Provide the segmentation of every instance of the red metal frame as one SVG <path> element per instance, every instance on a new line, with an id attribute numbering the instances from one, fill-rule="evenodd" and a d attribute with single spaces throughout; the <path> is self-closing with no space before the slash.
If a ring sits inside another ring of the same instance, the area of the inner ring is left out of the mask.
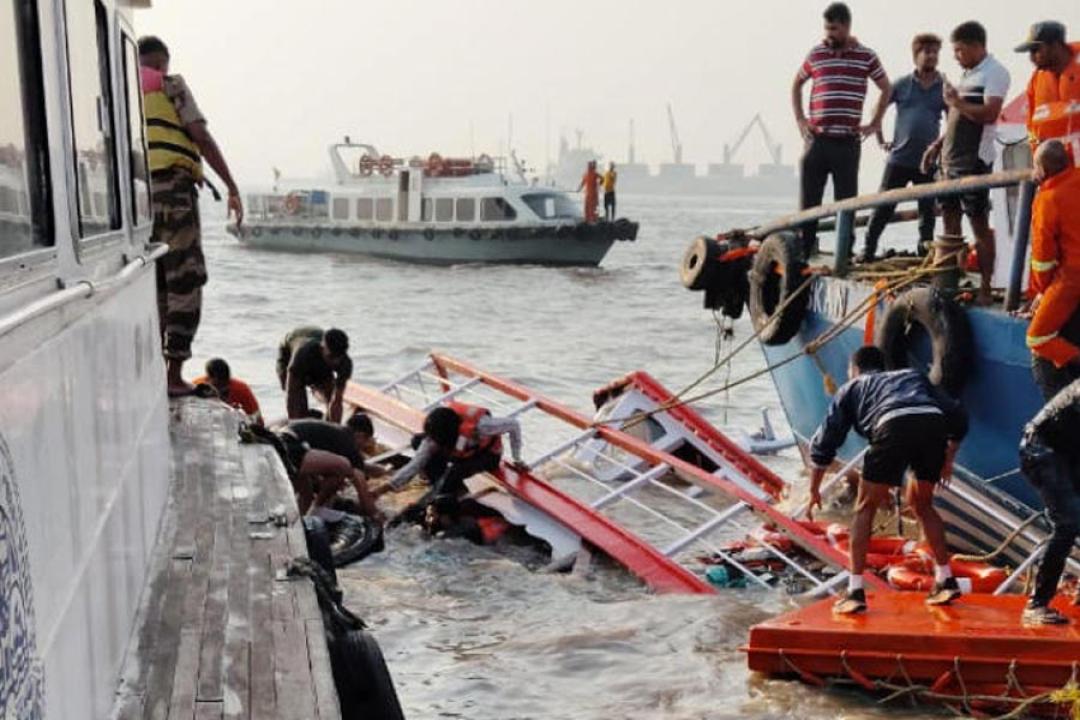
<path id="1" fill-rule="evenodd" d="M 733 499 L 740 500 L 751 506 L 758 515 L 787 535 L 803 549 L 819 558 L 836 566 L 845 568 L 849 565 L 847 555 L 838 551 L 823 537 L 813 535 L 795 520 L 765 501 L 724 478 L 713 475 L 692 464 L 656 449 L 645 442 L 613 428 L 602 425 L 596 425 L 597 435 L 612 445 L 655 464 L 666 464 L 677 472 L 695 479 L 702 484 L 711 486 Z M 513 382 L 480 370 L 465 362 L 440 354 L 432 354 L 432 359 L 441 373 L 452 372 L 471 378 L 478 378 L 485 384 L 507 395 L 522 401 L 535 401 L 538 408 L 564 422 L 582 429 L 593 427 L 591 420 L 573 410 Z M 753 466 L 762 464 L 736 445 L 732 444 L 728 451 L 739 458 L 748 475 L 765 488 L 771 483 Z M 887 582 L 872 574 L 865 574 L 865 582 L 869 589 L 888 590 Z"/>
<path id="2" fill-rule="evenodd" d="M 572 529 L 598 548 L 626 567 L 656 591 L 692 594 L 710 594 L 716 592 L 712 586 L 665 556 L 649 544 L 576 500 L 530 474 L 513 471 L 504 465 L 499 474 L 493 476 L 508 491 L 545 512 Z M 419 432 L 423 426 L 424 413 L 375 389 L 349 383 L 344 397 L 347 402 L 410 432 Z"/>

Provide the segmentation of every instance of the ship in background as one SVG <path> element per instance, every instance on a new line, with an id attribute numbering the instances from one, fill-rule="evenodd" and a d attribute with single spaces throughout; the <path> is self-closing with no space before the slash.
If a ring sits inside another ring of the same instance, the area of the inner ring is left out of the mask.
<path id="1" fill-rule="evenodd" d="M 793 165 L 782 163 L 782 145 L 774 140 L 760 114 L 755 115 L 732 143 L 724 145 L 723 162 L 708 162 L 702 175 L 695 163 L 684 161 L 683 148 L 670 102 L 666 107 L 672 153 L 670 162 L 661 162 L 654 173 L 648 163 L 640 162 L 636 155 L 634 121 L 629 120 L 629 140 L 627 156 L 624 161 L 614 160 L 619 177 L 618 190 L 623 193 L 658 195 L 706 196 L 746 196 L 795 198 L 798 191 L 796 170 Z M 583 144 L 583 132 L 576 129 L 576 144 L 572 146 L 565 136 L 560 138 L 558 159 L 548 167 L 546 184 L 571 190 L 577 189 L 587 163 L 592 159 L 604 164 L 608 160 L 596 150 Z M 749 167 L 735 161 L 740 150 L 755 129 L 759 131 L 768 153 L 769 162 L 760 163 L 751 173 Z"/>

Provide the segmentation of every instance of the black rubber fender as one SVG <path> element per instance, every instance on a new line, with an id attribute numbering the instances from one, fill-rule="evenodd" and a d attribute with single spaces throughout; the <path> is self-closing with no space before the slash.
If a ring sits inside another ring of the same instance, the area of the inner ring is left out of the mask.
<path id="1" fill-rule="evenodd" d="M 384 549 L 383 530 L 377 522 L 369 518 L 349 514 L 345 514 L 341 521 L 328 525 L 330 549 L 335 567 L 341 567 L 356 562 L 373 553 Z"/>
<path id="2" fill-rule="evenodd" d="M 698 291 L 705 290 L 718 280 L 723 271 L 718 260 L 723 253 L 721 245 L 716 239 L 704 236 L 699 236 L 693 240 L 684 255 L 679 271 L 681 281 L 684 287 L 692 291 Z"/>
<path id="3" fill-rule="evenodd" d="M 574 226 L 566 225 L 561 225 L 556 228 L 555 234 L 556 238 L 561 239 L 567 239 L 573 235 L 574 231 Z"/>
<path id="4" fill-rule="evenodd" d="M 397 240 L 399 236 L 398 230 L 394 229 L 388 230 L 388 238 L 391 240 Z"/>
<path id="5" fill-rule="evenodd" d="M 331 539 L 325 522 L 320 518 L 312 516 L 303 517 L 303 524 L 309 557 L 329 574 L 336 586 L 338 581 L 333 557 L 331 549 Z"/>
<path id="6" fill-rule="evenodd" d="M 947 295 L 933 287 L 920 287 L 908 291 L 896 299 L 885 311 L 876 334 L 876 344 L 883 351 L 889 370 L 910 367 L 911 330 L 918 327 L 928 335 L 931 346 L 932 357 L 927 373 L 930 381 L 954 397 L 958 397 L 972 368 L 973 350 L 972 332 L 965 311 Z"/>
<path id="7" fill-rule="evenodd" d="M 335 684 L 338 694 L 343 720 L 404 720 L 404 715 L 390 673 L 379 645 L 370 633 L 362 629 L 355 629 L 329 638 L 329 651 Z"/>
<path id="8" fill-rule="evenodd" d="M 258 226 L 254 226 L 250 228 L 250 232 L 253 237 L 257 237 L 261 236 L 262 232 L 262 228 Z"/>
<path id="9" fill-rule="evenodd" d="M 763 344 L 772 346 L 785 344 L 796 335 L 806 316 L 811 293 L 806 288 L 800 289 L 805 281 L 807 265 L 804 260 L 800 239 L 796 233 L 788 231 L 770 235 L 761 245 L 757 253 L 750 273 L 749 306 L 752 323 Z M 777 316 L 777 310 L 783 303 L 788 303 Z M 788 301 L 798 291 L 798 296 Z"/>
<path id="10" fill-rule="evenodd" d="M 480 240 L 482 236 L 482 232 L 478 229 L 474 229 L 469 232 L 469 237 L 473 240 Z"/>
<path id="11" fill-rule="evenodd" d="M 435 231 L 431 228 L 426 228 L 423 232 L 423 237 L 429 241 L 433 241 L 435 236 Z"/>

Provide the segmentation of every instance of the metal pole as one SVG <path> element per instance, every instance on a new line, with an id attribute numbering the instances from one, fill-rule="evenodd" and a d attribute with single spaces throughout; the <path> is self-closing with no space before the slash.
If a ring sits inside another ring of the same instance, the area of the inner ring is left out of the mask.
<path id="1" fill-rule="evenodd" d="M 854 246 L 854 230 L 855 210 L 845 210 L 837 213 L 836 226 L 836 253 L 834 259 L 834 272 L 837 277 L 844 277 L 849 270 L 851 254 Z"/>
<path id="2" fill-rule="evenodd" d="M 1031 215 L 1031 209 L 1035 191 L 1035 184 L 1029 180 L 1021 182 L 1019 187 L 1018 206 L 1015 220 L 1013 250 L 1011 261 L 1008 287 L 1006 292 L 1005 303 L 1006 312 L 1016 310 L 1020 305 L 1023 279 L 1026 268 L 1026 259 L 1030 233 Z"/>

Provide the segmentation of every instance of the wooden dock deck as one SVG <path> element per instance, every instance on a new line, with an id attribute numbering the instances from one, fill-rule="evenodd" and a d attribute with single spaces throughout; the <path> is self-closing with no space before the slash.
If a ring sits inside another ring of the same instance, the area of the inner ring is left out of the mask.
<path id="1" fill-rule="evenodd" d="M 289 558 L 307 555 L 306 543 L 288 479 L 270 446 L 241 444 L 237 435 L 238 417 L 219 403 L 191 398 L 171 403 L 172 479 L 169 505 L 164 518 L 149 583 L 144 592 L 138 625 L 129 645 L 116 702 L 116 716 L 121 719 L 188 720 L 280 719 L 337 720 L 341 717 L 322 620 L 311 581 L 278 579 Z M 285 525 L 275 523 L 274 516 L 285 516 Z"/>

